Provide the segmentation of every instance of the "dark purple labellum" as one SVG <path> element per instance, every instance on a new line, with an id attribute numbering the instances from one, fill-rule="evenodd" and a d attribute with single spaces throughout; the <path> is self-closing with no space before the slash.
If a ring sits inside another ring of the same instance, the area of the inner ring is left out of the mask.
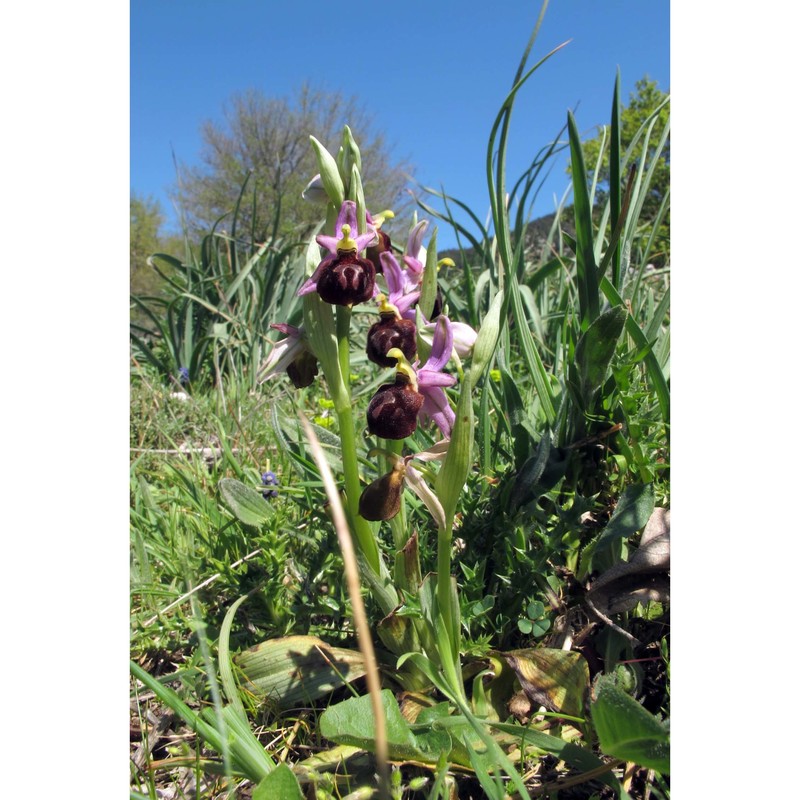
<path id="1" fill-rule="evenodd" d="M 371 261 L 359 258 L 355 252 L 347 250 L 339 253 L 322 271 L 317 280 L 317 292 L 325 302 L 338 305 L 352 305 L 364 302 L 372 298 L 375 282 L 375 269 Z"/>
<path id="2" fill-rule="evenodd" d="M 311 352 L 304 351 L 289 365 L 287 366 L 286 371 L 293 384 L 297 388 L 303 388 L 309 386 L 317 375 L 318 371 L 317 359 Z"/>
<path id="3" fill-rule="evenodd" d="M 364 518 L 371 521 L 377 521 L 388 520 L 396 516 L 400 509 L 403 484 L 405 469 L 395 469 L 368 485 L 364 490 L 359 501 L 359 514 Z"/>
<path id="4" fill-rule="evenodd" d="M 394 383 L 381 386 L 371 400 L 367 410 L 368 432 L 381 438 L 395 440 L 405 438 L 413 433 L 417 426 L 417 417 L 424 401 L 423 396 L 412 387 L 405 376 L 398 374 Z"/>
<path id="5" fill-rule="evenodd" d="M 370 360 L 383 367 L 395 367 L 397 359 L 389 357 L 385 354 L 392 348 L 399 348 L 409 362 L 413 361 L 416 353 L 416 327 L 413 321 L 404 319 L 398 319 L 392 314 L 381 314 L 380 320 L 373 325 L 368 332 L 366 353 Z"/>
<path id="6" fill-rule="evenodd" d="M 379 228 L 377 232 L 378 238 L 378 243 L 366 248 L 366 258 L 370 260 L 373 264 L 377 274 L 383 274 L 383 268 L 380 259 L 380 254 L 387 251 L 391 252 L 391 241 L 389 236 Z"/>
<path id="7" fill-rule="evenodd" d="M 438 317 L 441 313 L 443 306 L 443 299 L 442 295 L 441 290 L 437 284 L 437 291 L 432 311 L 430 320 L 432 321 Z"/>

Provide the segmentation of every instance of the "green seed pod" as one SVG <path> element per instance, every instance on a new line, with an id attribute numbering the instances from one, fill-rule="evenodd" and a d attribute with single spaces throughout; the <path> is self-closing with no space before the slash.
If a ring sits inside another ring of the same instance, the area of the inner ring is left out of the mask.
<path id="1" fill-rule="evenodd" d="M 400 510 L 405 470 L 404 463 L 400 460 L 392 470 L 367 486 L 364 490 L 359 501 L 359 514 L 365 519 L 372 521 L 388 520 L 394 517 Z"/>

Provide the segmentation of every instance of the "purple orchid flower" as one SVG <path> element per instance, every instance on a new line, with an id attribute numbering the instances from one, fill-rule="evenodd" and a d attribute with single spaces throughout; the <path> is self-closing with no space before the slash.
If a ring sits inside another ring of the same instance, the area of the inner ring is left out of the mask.
<path id="1" fill-rule="evenodd" d="M 374 227 L 367 225 L 366 233 L 358 234 L 357 207 L 355 201 L 345 200 L 340 210 L 335 227 L 335 236 L 321 234 L 316 237 L 317 243 L 331 253 L 322 260 L 312 275 L 297 292 L 301 296 L 316 291 L 325 302 L 340 305 L 351 305 L 365 301 L 375 295 L 375 268 L 371 261 L 360 258 L 358 254 L 377 239 Z"/>
<path id="2" fill-rule="evenodd" d="M 424 366 L 416 371 L 418 390 L 424 398 L 420 413 L 422 419 L 431 419 L 437 425 L 444 436 L 449 439 L 455 422 L 455 414 L 451 408 L 443 387 L 453 386 L 457 381 L 455 376 L 442 371 L 451 358 L 454 342 L 452 324 L 446 316 L 440 315 L 437 320 L 433 338 L 431 353 Z"/>
<path id="3" fill-rule="evenodd" d="M 415 314 L 412 308 L 419 300 L 420 292 L 407 271 L 400 266 L 393 253 L 385 252 L 379 256 L 383 267 L 383 274 L 387 285 L 389 303 L 397 309 L 401 317 L 415 321 Z"/>
<path id="4" fill-rule="evenodd" d="M 422 249 L 422 239 L 426 231 L 429 224 L 428 220 L 421 220 L 411 229 L 403 259 L 411 280 L 413 281 L 414 285 L 418 285 L 421 281 L 424 269 L 424 265 L 419 257 Z"/>
<path id="5" fill-rule="evenodd" d="M 308 347 L 304 329 L 283 323 L 270 324 L 270 327 L 286 335 L 287 338 L 274 344 L 268 357 L 259 369 L 258 380 L 260 384 L 280 373 L 286 371 L 296 388 L 303 388 L 310 385 L 318 373 L 317 359 Z"/>

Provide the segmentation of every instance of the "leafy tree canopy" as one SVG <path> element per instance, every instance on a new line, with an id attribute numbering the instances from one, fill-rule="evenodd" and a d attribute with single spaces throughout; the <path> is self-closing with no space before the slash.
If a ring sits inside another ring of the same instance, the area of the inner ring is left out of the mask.
<path id="1" fill-rule="evenodd" d="M 409 166 L 392 159 L 384 134 L 375 131 L 369 117 L 355 98 L 313 88 L 306 84 L 290 98 L 269 98 L 257 89 L 233 95 L 226 105 L 224 125 L 207 120 L 200 131 L 203 143 L 200 166 L 181 166 L 177 195 L 185 212 L 188 227 L 196 232 L 207 232 L 220 217 L 233 211 L 242 186 L 250 174 L 238 217 L 239 231 L 250 233 L 251 225 L 257 242 L 269 239 L 274 227 L 279 234 L 302 233 L 319 221 L 322 213 L 320 207 L 302 200 L 301 193 L 318 170 L 308 136 L 313 135 L 327 147 L 335 147 L 345 124 L 349 125 L 361 149 L 365 193 L 374 212 L 391 207 L 396 213 L 406 202 L 403 197 Z"/>
<path id="2" fill-rule="evenodd" d="M 144 197 L 132 192 L 130 199 L 130 294 L 148 295 L 156 293 L 161 282 L 156 272 L 147 265 L 147 258 L 159 249 L 159 234 L 165 219 L 160 203 L 149 196 Z"/>

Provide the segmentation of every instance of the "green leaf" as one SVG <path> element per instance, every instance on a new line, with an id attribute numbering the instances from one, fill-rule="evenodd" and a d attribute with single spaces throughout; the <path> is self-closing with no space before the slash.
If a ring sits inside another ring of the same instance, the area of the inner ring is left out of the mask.
<path id="1" fill-rule="evenodd" d="M 590 410 L 593 397 L 604 383 L 607 371 L 625 324 L 627 312 L 623 306 L 615 306 L 606 311 L 590 325 L 581 337 L 575 350 L 575 365 L 579 379 L 579 390 L 585 409 Z"/>
<path id="2" fill-rule="evenodd" d="M 243 675 L 242 688 L 258 698 L 275 702 L 284 707 L 299 702 L 310 702 L 363 676 L 366 672 L 362 654 L 357 651 L 330 646 L 314 636 L 291 636 L 266 641 L 237 655 L 234 660 Z"/>
<path id="3" fill-rule="evenodd" d="M 222 499 L 237 519 L 246 524 L 258 527 L 270 518 L 272 512 L 260 492 L 235 479 L 225 478 L 219 481 L 218 486 Z"/>
<path id="4" fill-rule="evenodd" d="M 252 794 L 252 800 L 303 800 L 304 796 L 296 777 L 287 764 L 281 764 L 257 785 Z"/>
<path id="5" fill-rule="evenodd" d="M 339 744 L 356 746 L 371 752 L 375 751 L 375 722 L 370 696 L 349 699 L 327 708 L 319 718 L 319 732 L 323 737 Z M 387 689 L 380 692 L 386 720 L 386 731 L 390 760 L 430 760 L 430 756 L 422 753 L 417 740 L 403 716 L 392 692 Z"/>
<path id="6" fill-rule="evenodd" d="M 655 504 L 654 489 L 653 484 L 637 484 L 627 487 L 620 498 L 614 511 L 608 523 L 595 544 L 593 552 L 595 556 L 609 547 L 612 542 L 622 538 L 628 538 L 644 527 L 652 514 Z"/>
<path id="7" fill-rule="evenodd" d="M 560 712 L 572 716 L 580 716 L 583 711 L 583 700 L 589 685 L 589 673 L 588 664 L 580 653 L 542 647 L 504 652 L 495 652 L 491 655 L 502 657 L 515 672 L 522 688 L 533 702 L 542 705 L 554 712 Z"/>
<path id="8" fill-rule="evenodd" d="M 626 760 L 661 773 L 669 773 L 669 733 L 665 725 L 645 709 L 635 700 L 616 686 L 613 676 L 602 675 L 596 680 L 591 713 L 601 748 L 608 755 Z"/>
<path id="9" fill-rule="evenodd" d="M 418 308 L 422 313 L 426 319 L 430 319 L 436 299 L 438 266 L 437 259 L 437 235 L 438 229 L 434 226 L 426 251 L 426 261 L 424 266 L 423 277 L 421 287 L 421 294 L 418 303 Z"/>
<path id="10" fill-rule="evenodd" d="M 528 603 L 526 610 L 526 613 L 530 620 L 535 620 L 543 616 L 545 609 L 544 605 L 541 601 L 535 600 Z"/>

